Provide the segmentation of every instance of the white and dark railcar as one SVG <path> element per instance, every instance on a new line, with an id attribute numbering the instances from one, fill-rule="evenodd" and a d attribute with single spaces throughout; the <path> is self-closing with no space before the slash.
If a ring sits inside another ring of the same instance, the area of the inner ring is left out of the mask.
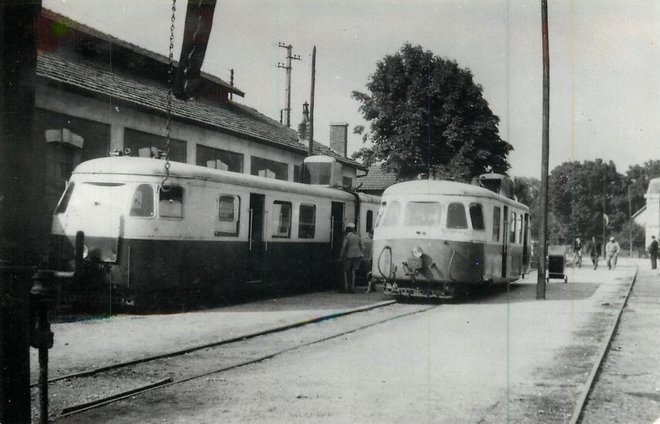
<path id="1" fill-rule="evenodd" d="M 337 283 L 337 263 L 344 227 L 349 222 L 355 222 L 362 234 L 370 231 L 379 205 L 379 198 L 331 187 L 290 182 L 172 162 L 167 181 L 163 160 L 123 156 L 91 160 L 81 164 L 75 169 L 53 216 L 50 255 L 51 268 L 69 270 L 74 267 L 76 235 L 82 232 L 84 239 L 84 259 L 81 273 L 65 301 L 132 306 L 141 309 L 175 304 L 183 299 L 197 298 L 230 301 L 246 296 L 265 296 L 282 291 L 324 289 Z M 332 171 L 326 163 L 308 165 L 312 173 L 327 177 Z"/>
<path id="2" fill-rule="evenodd" d="M 505 195 L 503 189 L 510 180 L 496 174 L 487 174 L 474 180 L 472 184 L 435 180 L 419 180 L 395 184 L 384 191 L 374 231 L 372 277 L 384 283 L 386 294 L 398 296 L 449 299 L 454 298 L 458 292 L 481 286 L 513 282 L 528 273 L 530 262 L 530 216 L 528 207 Z M 480 185 L 493 187 L 488 190 Z"/>

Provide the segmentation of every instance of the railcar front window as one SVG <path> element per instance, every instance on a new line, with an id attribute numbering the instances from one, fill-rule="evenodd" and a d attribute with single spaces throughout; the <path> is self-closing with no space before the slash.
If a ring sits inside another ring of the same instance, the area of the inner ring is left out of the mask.
<path id="1" fill-rule="evenodd" d="M 153 187 L 148 184 L 139 184 L 134 193 L 131 205 L 130 216 L 143 217 L 154 217 L 154 194 Z"/>
<path id="2" fill-rule="evenodd" d="M 483 211 L 482 205 L 479 203 L 471 203 L 469 207 L 470 218 L 473 230 L 485 230 Z"/>
<path id="3" fill-rule="evenodd" d="M 467 229 L 467 220 L 465 210 L 465 206 L 461 203 L 450 203 L 447 212 L 447 228 L 452 229 Z"/>
<path id="4" fill-rule="evenodd" d="M 404 226 L 431 226 L 435 225 L 440 221 L 441 209 L 441 205 L 436 202 L 423 202 L 411 201 L 406 204 L 405 211 Z"/>
<path id="5" fill-rule="evenodd" d="M 183 218 L 183 188 L 179 186 L 172 186 L 165 190 L 161 189 L 159 193 L 159 216 L 167 218 Z"/>
<path id="6" fill-rule="evenodd" d="M 393 226 L 397 225 L 399 221 L 400 209 L 400 201 L 392 201 L 390 202 L 382 202 L 379 212 L 376 224 L 376 227 L 383 226 Z"/>
<path id="7" fill-rule="evenodd" d="M 77 185 L 68 202 L 70 206 L 80 207 L 88 211 L 91 215 L 97 211 L 108 211 L 125 212 L 128 203 L 126 186 L 122 183 L 88 182 L 84 182 Z"/>
<path id="8" fill-rule="evenodd" d="M 58 205 L 55 210 L 55 214 L 59 214 L 65 212 L 69 203 L 69 201 L 73 192 L 74 187 L 75 183 L 71 182 L 67 185 L 67 187 Z"/>

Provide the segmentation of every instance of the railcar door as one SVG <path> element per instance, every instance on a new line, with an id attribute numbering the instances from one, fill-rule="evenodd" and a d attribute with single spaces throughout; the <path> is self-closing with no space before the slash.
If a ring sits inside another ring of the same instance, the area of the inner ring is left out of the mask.
<path id="1" fill-rule="evenodd" d="M 332 202 L 331 209 L 331 257 L 335 260 L 339 259 L 339 257 L 343 239 L 343 232 L 344 212 L 345 204 L 341 202 Z"/>
<path id="2" fill-rule="evenodd" d="M 508 247 L 509 235 L 509 209 L 507 206 L 503 206 L 503 212 L 502 235 L 502 267 L 501 265 L 502 273 L 502 277 L 507 278 Z"/>
<path id="3" fill-rule="evenodd" d="M 529 237 L 529 213 L 524 213 L 523 227 L 523 269 L 525 273 L 526 273 L 530 264 Z"/>
<path id="4" fill-rule="evenodd" d="M 249 218 L 248 252 L 247 267 L 247 282 L 258 282 L 262 281 L 264 277 L 265 261 L 264 225 L 264 215 L 265 195 L 252 193 L 250 195 Z"/>

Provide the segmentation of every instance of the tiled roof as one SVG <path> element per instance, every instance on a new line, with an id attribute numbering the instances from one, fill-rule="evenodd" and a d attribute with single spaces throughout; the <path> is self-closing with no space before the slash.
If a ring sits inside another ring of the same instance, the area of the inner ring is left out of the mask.
<path id="1" fill-rule="evenodd" d="M 371 166 L 367 175 L 362 177 L 357 177 L 357 183 L 360 191 L 381 191 L 394 184 L 397 182 L 396 176 L 383 170 L 380 164 L 376 164 Z"/>
<path id="2" fill-rule="evenodd" d="M 98 95 L 106 96 L 163 114 L 167 114 L 167 89 L 155 83 L 140 81 L 131 76 L 99 69 L 64 58 L 51 53 L 40 53 L 37 63 L 37 75 L 51 81 Z M 299 143 L 296 131 L 244 105 L 229 101 L 221 104 L 211 105 L 193 101 L 182 101 L 172 96 L 171 116 L 175 119 L 180 119 L 255 139 L 261 142 L 277 145 L 303 154 L 307 153 L 307 146 Z M 339 155 L 320 143 L 314 142 L 313 154 L 321 154 L 334 157 L 341 162 L 364 169 L 359 163 Z"/>

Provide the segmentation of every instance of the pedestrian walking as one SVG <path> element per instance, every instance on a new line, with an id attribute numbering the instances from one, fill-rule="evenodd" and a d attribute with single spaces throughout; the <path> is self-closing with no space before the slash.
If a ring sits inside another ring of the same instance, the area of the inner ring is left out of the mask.
<path id="1" fill-rule="evenodd" d="M 613 268 L 616 268 L 617 261 L 620 249 L 619 243 L 615 239 L 614 237 L 610 237 L 609 241 L 606 245 L 606 260 L 609 271 Z"/>
<path id="2" fill-rule="evenodd" d="M 598 265 L 598 260 L 600 255 L 601 249 L 601 244 L 597 241 L 595 237 L 592 237 L 587 249 L 587 252 L 591 258 L 592 263 L 593 265 L 593 269 L 596 270 Z"/>
<path id="3" fill-rule="evenodd" d="M 657 261 L 659 250 L 659 246 L 655 236 L 651 236 L 652 240 L 651 243 L 648 248 L 651 260 L 651 267 L 654 271 L 657 267 Z"/>
<path id="4" fill-rule="evenodd" d="M 354 223 L 350 223 L 346 225 L 346 233 L 342 245 L 340 257 L 343 263 L 343 268 L 344 290 L 350 293 L 354 293 L 355 287 L 356 272 L 360 267 L 364 257 L 365 247 L 360 237 L 356 232 Z"/>
<path id="5" fill-rule="evenodd" d="M 580 238 L 581 237 L 577 237 L 573 243 L 574 260 L 575 264 L 579 269 L 581 267 L 582 259 L 582 242 Z"/>

